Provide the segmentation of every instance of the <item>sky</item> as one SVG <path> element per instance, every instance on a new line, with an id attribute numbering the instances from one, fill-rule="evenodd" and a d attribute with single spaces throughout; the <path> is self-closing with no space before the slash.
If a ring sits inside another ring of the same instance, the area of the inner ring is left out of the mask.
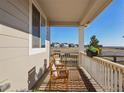
<path id="1" fill-rule="evenodd" d="M 99 16 L 85 29 L 84 34 L 84 41 L 85 45 L 89 44 L 90 40 L 90 38 L 92 35 L 96 35 L 96 36 L 100 42 L 101 45 L 108 46 L 124 46 L 124 37 L 123 39 L 124 33 L 124 0 L 113 0 L 113 1 Z M 51 42 L 69 43 L 73 43 L 77 44 L 78 42 L 78 34 L 79 28 L 75 27 L 51 27 Z"/>

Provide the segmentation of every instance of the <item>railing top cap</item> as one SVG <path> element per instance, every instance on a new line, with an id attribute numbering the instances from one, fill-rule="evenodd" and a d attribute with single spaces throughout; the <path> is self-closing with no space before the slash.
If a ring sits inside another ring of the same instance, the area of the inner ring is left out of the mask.
<path id="1" fill-rule="evenodd" d="M 91 58 L 89 57 L 89 58 L 97 61 L 101 61 L 105 63 L 113 66 L 124 70 L 124 65 L 123 65 L 116 63 L 113 62 L 99 57 L 95 57 Z M 86 54 L 87 53 L 81 52 L 79 52 L 86 56 L 88 57 Z"/>

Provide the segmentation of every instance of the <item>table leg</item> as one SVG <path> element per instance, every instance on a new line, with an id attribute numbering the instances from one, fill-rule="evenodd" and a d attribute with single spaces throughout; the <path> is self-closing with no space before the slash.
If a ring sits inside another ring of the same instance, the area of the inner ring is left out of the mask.
<path id="1" fill-rule="evenodd" d="M 116 57 L 113 57 L 113 61 L 116 62 Z"/>

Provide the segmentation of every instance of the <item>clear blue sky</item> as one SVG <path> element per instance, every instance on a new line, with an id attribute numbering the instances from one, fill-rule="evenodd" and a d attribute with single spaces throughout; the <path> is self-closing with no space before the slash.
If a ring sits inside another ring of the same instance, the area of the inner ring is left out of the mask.
<path id="1" fill-rule="evenodd" d="M 113 0 L 113 1 L 110 6 L 105 9 L 85 30 L 84 35 L 85 35 L 84 40 L 85 44 L 88 44 L 90 40 L 90 38 L 92 35 L 96 35 L 100 42 L 100 44 L 104 45 L 105 46 L 124 46 L 124 38 L 121 37 L 124 36 L 124 0 Z M 70 43 L 78 43 L 78 28 L 74 27 L 52 27 L 51 30 L 51 42 Z"/>

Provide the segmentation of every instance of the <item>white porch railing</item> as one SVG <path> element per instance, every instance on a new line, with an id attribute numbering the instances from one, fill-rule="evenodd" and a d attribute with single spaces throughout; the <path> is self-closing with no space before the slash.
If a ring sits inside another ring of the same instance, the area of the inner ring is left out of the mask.
<path id="1" fill-rule="evenodd" d="M 55 55 L 59 55 L 60 58 L 62 63 L 64 63 L 68 66 L 78 66 L 78 59 L 79 61 L 78 55 L 80 54 L 76 53 L 69 53 L 61 52 L 59 53 L 54 53 Z"/>
<path id="2" fill-rule="evenodd" d="M 87 56 L 86 55 L 84 52 L 80 52 L 80 57 L 81 57 L 80 61 L 81 59 L 80 66 L 81 66 L 90 74 L 93 79 L 94 77 L 94 79 L 101 87 L 101 89 L 102 87 L 104 91 L 110 91 L 114 92 L 119 91 L 124 91 L 124 66 L 110 61 L 97 57 L 91 58 Z"/>
<path id="3" fill-rule="evenodd" d="M 61 53 L 61 56 L 60 56 L 62 63 L 63 61 L 66 65 L 71 66 L 77 66 L 78 64 L 78 54 L 68 53 Z"/>

